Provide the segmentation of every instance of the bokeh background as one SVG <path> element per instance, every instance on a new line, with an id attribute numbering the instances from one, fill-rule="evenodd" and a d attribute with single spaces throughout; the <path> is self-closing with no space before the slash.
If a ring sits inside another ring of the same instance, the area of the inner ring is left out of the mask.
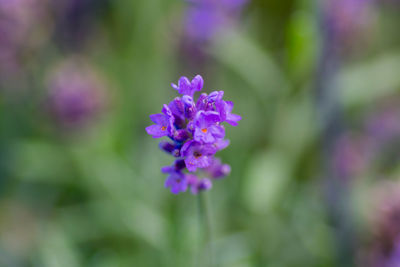
<path id="1" fill-rule="evenodd" d="M 143 266 L 205 266 L 196 196 L 189 193 L 173 195 L 164 186 L 165 175 L 159 169 L 172 162 L 172 158 L 158 149 L 157 141 L 146 134 L 144 128 L 151 124 L 148 115 L 159 112 L 163 103 L 167 103 L 178 94 L 169 85 L 183 75 L 190 77 L 200 73 L 205 79 L 205 91 L 224 90 L 226 98 L 235 102 L 234 112 L 244 117 L 238 127 L 229 127 L 226 133 L 232 144 L 219 155 L 232 169 L 230 176 L 214 183 L 213 189 L 205 193 L 208 198 L 211 222 L 213 265 L 218 266 L 351 266 L 400 267 L 400 2 L 396 0 L 270 0 L 0 0 L 0 267 Z"/>

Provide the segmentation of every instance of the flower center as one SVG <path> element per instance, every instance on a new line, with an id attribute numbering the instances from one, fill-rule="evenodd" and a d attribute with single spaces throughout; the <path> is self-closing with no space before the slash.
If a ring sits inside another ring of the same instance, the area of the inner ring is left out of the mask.
<path id="1" fill-rule="evenodd" d="M 207 128 L 204 128 L 200 130 L 204 133 L 207 133 L 208 129 L 207 131 Z"/>
<path id="2" fill-rule="evenodd" d="M 196 151 L 193 153 L 193 154 L 196 159 L 202 156 L 202 154 Z"/>
<path id="3" fill-rule="evenodd" d="M 162 126 L 161 129 L 163 131 L 165 131 L 167 127 L 166 126 Z"/>

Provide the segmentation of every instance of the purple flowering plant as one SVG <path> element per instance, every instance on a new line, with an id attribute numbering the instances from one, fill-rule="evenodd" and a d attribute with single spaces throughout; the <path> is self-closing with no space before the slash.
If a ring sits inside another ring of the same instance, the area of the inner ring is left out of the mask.
<path id="1" fill-rule="evenodd" d="M 201 91 L 204 84 L 203 78 L 198 74 L 191 81 L 186 77 L 181 77 L 177 84 L 171 84 L 174 89 L 177 90 L 181 97 L 177 97 L 167 105 L 164 103 L 161 113 L 150 115 L 150 119 L 154 124 L 145 128 L 147 133 L 154 138 L 168 137 L 171 141 L 160 141 L 160 148 L 166 152 L 174 156 L 176 159 L 172 166 L 166 166 L 161 169 L 162 173 L 169 174 L 165 182 L 165 187 L 169 188 L 173 194 L 184 192 L 189 188 L 194 195 L 201 191 L 208 190 L 212 187 L 212 180 L 222 178 L 230 173 L 231 167 L 227 164 L 221 163 L 220 159 L 215 157 L 216 152 L 226 148 L 229 144 L 229 140 L 225 140 L 225 127 L 221 124 L 225 122 L 236 127 L 241 119 L 239 115 L 231 113 L 233 108 L 233 102 L 223 100 L 224 91 L 214 91 L 209 94 L 203 93 L 198 97 L 196 102 L 193 97 L 196 91 Z M 198 178 L 200 174 L 204 178 Z"/>

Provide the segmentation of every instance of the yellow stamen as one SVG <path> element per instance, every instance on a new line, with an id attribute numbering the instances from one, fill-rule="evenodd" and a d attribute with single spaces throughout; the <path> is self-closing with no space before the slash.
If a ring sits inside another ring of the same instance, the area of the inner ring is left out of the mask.
<path id="1" fill-rule="evenodd" d="M 167 127 L 163 126 L 161 128 L 162 131 L 165 131 Z"/>
<path id="2" fill-rule="evenodd" d="M 207 128 L 204 128 L 200 130 L 204 133 L 207 133 L 208 129 L 207 131 Z"/>

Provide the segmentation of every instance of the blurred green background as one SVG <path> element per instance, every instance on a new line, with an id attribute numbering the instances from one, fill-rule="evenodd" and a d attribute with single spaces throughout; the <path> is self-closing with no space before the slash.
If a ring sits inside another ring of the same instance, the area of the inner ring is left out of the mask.
<path id="1" fill-rule="evenodd" d="M 204 266 L 196 196 L 186 193 L 174 196 L 164 186 L 165 176 L 159 170 L 174 160 L 158 149 L 157 141 L 146 134 L 144 128 L 152 123 L 147 115 L 158 112 L 178 94 L 169 85 L 180 77 L 201 74 L 205 81 L 204 91 L 224 90 L 226 99 L 236 102 L 234 112 L 243 117 L 238 127 L 227 127 L 227 137 L 232 144 L 218 155 L 233 168 L 231 174 L 206 193 L 210 207 L 213 262 L 215 266 L 243 267 L 248 266 L 358 266 L 400 267 L 400 194 L 400 149 L 400 4 L 397 0 L 379 1 L 346 0 L 334 1 L 288 0 L 280 1 L 254 0 L 231 7 L 228 0 L 208 4 L 203 12 L 214 12 L 221 21 L 205 16 L 191 22 L 191 9 L 202 8 L 202 1 L 164 0 L 0 0 L 0 266 L 72 267 L 77 266 Z M 193 34 L 197 26 L 211 32 L 207 37 Z"/>

